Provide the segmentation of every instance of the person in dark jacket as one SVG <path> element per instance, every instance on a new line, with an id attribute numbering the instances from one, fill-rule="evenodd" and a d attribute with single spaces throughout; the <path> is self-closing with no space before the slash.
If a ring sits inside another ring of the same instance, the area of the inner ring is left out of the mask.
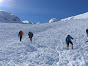
<path id="1" fill-rule="evenodd" d="M 86 29 L 86 32 L 88 38 L 88 29 Z"/>
<path id="2" fill-rule="evenodd" d="M 22 37 L 24 33 L 21 31 L 20 31 L 18 35 L 19 38 L 20 36 L 20 42 L 22 39 Z"/>
<path id="3" fill-rule="evenodd" d="M 29 32 L 28 35 L 30 39 L 31 43 L 32 41 L 33 33 L 31 32 Z"/>
<path id="4" fill-rule="evenodd" d="M 73 48 L 73 44 L 71 40 L 72 39 L 74 39 L 69 35 L 67 35 L 66 40 L 67 45 L 67 49 L 69 49 L 69 43 L 72 44 L 72 50 Z"/>

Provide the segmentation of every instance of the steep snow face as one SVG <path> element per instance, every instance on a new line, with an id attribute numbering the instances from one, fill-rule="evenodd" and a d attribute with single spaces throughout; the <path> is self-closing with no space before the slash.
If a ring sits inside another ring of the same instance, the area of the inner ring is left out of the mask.
<path id="1" fill-rule="evenodd" d="M 49 20 L 49 23 L 56 22 L 58 22 L 60 20 L 56 18 L 53 18 Z"/>
<path id="2" fill-rule="evenodd" d="M 21 22 L 21 20 L 16 16 L 10 13 L 4 11 L 0 11 L 0 22 Z"/>
<path id="3" fill-rule="evenodd" d="M 76 16 L 69 17 L 64 19 L 61 19 L 61 21 L 64 21 L 74 19 L 88 19 L 88 12 L 85 13 L 81 14 L 80 14 Z"/>

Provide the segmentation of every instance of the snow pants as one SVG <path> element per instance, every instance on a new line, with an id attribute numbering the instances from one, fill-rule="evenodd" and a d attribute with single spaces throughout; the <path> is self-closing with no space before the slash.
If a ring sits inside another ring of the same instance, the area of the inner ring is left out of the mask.
<path id="1" fill-rule="evenodd" d="M 32 37 L 29 36 L 31 43 L 32 41 Z"/>
<path id="2" fill-rule="evenodd" d="M 69 42 L 72 46 L 72 50 L 73 48 L 73 43 L 70 41 L 65 42 L 67 43 L 67 49 L 69 46 Z"/>
<path id="3" fill-rule="evenodd" d="M 22 40 L 22 36 L 20 36 L 20 42 Z"/>

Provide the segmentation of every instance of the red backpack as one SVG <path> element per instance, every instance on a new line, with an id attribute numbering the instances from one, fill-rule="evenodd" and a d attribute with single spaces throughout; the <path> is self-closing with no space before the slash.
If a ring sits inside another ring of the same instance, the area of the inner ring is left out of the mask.
<path id="1" fill-rule="evenodd" d="M 24 34 L 22 31 L 22 36 Z"/>

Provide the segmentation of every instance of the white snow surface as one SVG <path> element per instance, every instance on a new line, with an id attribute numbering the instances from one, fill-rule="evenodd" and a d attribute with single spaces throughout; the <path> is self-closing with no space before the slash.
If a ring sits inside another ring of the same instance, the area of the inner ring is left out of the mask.
<path id="1" fill-rule="evenodd" d="M 86 12 L 86 13 L 75 16 L 74 15 L 74 19 L 88 19 L 88 12 Z"/>
<path id="2" fill-rule="evenodd" d="M 63 21 L 74 19 L 88 19 L 88 12 L 74 16 L 63 19 L 60 20 Z"/>
<path id="3" fill-rule="evenodd" d="M 86 28 L 88 28 L 88 19 L 83 19 L 79 20 L 74 20 L 62 21 L 53 23 L 37 24 L 27 24 L 9 23 L 0 23 L 0 66 L 88 66 L 88 43 L 86 43 L 84 42 L 88 39 L 86 35 Z M 71 44 L 70 43 L 69 50 L 67 50 L 67 46 L 65 40 L 65 39 L 68 34 L 70 34 L 74 39 L 72 41 L 74 45 L 74 49 L 72 51 L 71 46 Z M 33 40 L 33 42 L 31 43 L 28 37 L 28 32 L 30 31 L 34 33 Z M 21 29 L 24 33 L 23 38 L 21 43 L 18 36 L 18 34 Z"/>
<path id="4" fill-rule="evenodd" d="M 15 23 L 21 23 L 22 21 L 16 16 L 12 14 L 5 11 L 1 11 L 0 9 L 0 22 L 4 22 Z"/>

